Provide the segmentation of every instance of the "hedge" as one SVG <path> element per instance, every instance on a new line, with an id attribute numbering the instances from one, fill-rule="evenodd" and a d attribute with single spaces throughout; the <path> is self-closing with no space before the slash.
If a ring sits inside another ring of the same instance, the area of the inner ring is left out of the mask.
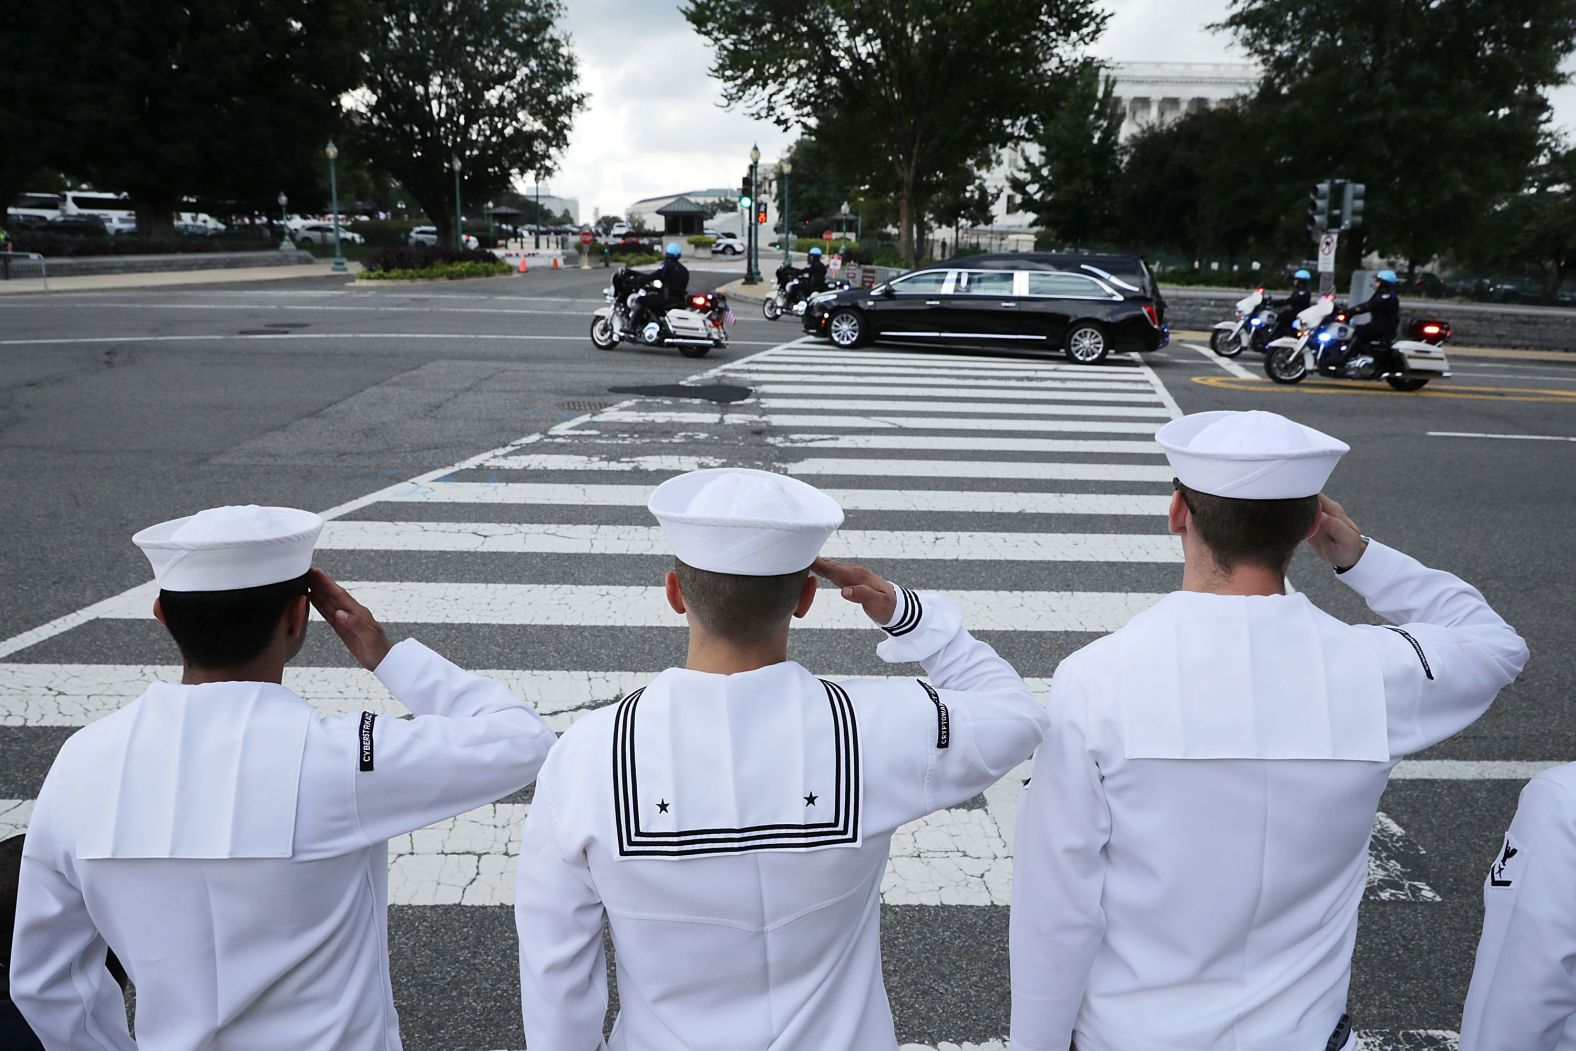
<path id="1" fill-rule="evenodd" d="M 498 264 L 506 267 L 490 252 L 479 249 L 460 250 L 441 246 L 423 245 L 397 245 L 381 247 L 362 258 L 363 276 L 372 276 L 370 272 L 424 270 L 445 264 L 474 263 Z"/>
<path id="2" fill-rule="evenodd" d="M 474 260 L 435 263 L 422 267 L 395 269 L 363 270 L 360 279 L 381 280 L 466 279 L 507 275 L 513 272 L 513 268 L 501 261 L 493 259 L 489 262 Z"/>
<path id="3" fill-rule="evenodd" d="M 51 258 L 230 252 L 244 249 L 233 239 L 191 236 L 154 239 L 137 237 L 133 235 L 113 235 L 41 233 L 31 229 L 15 232 L 13 249 L 17 252 L 35 253 Z M 267 248 L 270 244 L 253 241 L 250 246 Z"/>
<path id="4" fill-rule="evenodd" d="M 695 235 L 687 238 L 687 243 L 692 246 L 698 248 L 708 248 L 716 243 L 717 239 L 716 237 L 705 235 Z"/>

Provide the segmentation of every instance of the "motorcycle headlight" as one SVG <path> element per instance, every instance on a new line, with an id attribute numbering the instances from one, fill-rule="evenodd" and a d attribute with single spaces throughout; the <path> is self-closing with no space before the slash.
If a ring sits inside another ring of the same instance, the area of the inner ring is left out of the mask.
<path id="1" fill-rule="evenodd" d="M 1321 342 L 1328 342 L 1333 338 L 1331 333 L 1326 331 L 1319 334 L 1318 339 Z"/>

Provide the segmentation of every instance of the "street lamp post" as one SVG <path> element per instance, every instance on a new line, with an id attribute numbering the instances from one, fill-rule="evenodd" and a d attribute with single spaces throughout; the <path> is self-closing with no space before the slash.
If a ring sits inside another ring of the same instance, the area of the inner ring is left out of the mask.
<path id="1" fill-rule="evenodd" d="M 279 251 L 290 251 L 293 247 L 289 235 L 289 230 L 287 221 L 286 208 L 288 201 L 287 195 L 282 191 L 278 194 L 277 201 L 280 208 L 282 239 L 279 247 Z"/>
<path id="2" fill-rule="evenodd" d="M 758 163 L 761 155 L 758 145 L 753 145 L 750 152 L 751 166 L 751 183 L 752 213 L 746 216 L 749 226 L 750 237 L 748 245 L 747 271 L 745 277 L 745 284 L 759 284 L 762 280 L 758 263 L 759 233 L 754 211 L 764 206 L 759 197 Z"/>
<path id="3" fill-rule="evenodd" d="M 541 248 L 541 236 L 542 216 L 540 202 L 540 187 L 539 174 L 533 173 L 535 177 L 535 202 L 536 206 L 533 243 L 536 250 Z"/>
<path id="4" fill-rule="evenodd" d="M 451 155 L 451 165 L 454 175 L 456 218 L 456 247 L 460 250 L 464 250 L 464 241 L 460 191 L 460 182 L 461 162 L 457 155 Z"/>
<path id="5" fill-rule="evenodd" d="M 324 150 L 329 163 L 331 188 L 331 204 L 334 238 L 335 256 L 331 269 L 331 273 L 348 273 L 348 268 L 342 253 L 337 194 L 337 163 L 338 149 L 331 139 Z"/>
<path id="6" fill-rule="evenodd" d="M 791 258 L 790 254 L 793 241 L 791 226 L 789 202 L 789 175 L 791 171 L 791 162 L 785 158 L 780 164 L 779 168 L 783 177 L 783 208 L 782 213 L 784 266 L 791 265 Z"/>
<path id="7" fill-rule="evenodd" d="M 494 212 L 495 202 L 489 199 L 486 203 L 489 235 L 489 248 L 493 247 L 496 243 L 496 238 Z"/>

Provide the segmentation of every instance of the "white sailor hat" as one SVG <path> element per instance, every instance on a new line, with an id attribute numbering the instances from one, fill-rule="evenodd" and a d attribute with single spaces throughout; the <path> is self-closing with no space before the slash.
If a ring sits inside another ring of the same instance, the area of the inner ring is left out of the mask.
<path id="1" fill-rule="evenodd" d="M 745 468 L 719 468 L 691 472 L 666 480 L 652 493 L 647 506 L 662 526 L 677 559 L 697 569 L 743 576 L 781 575 L 806 569 L 816 558 L 823 544 L 843 522 L 843 511 L 833 499 L 811 485 L 783 475 Z"/>
<path id="2" fill-rule="evenodd" d="M 1192 490 L 1223 497 L 1264 500 L 1306 497 L 1320 493 L 1348 445 L 1326 434 L 1269 411 L 1206 411 L 1181 417 L 1163 426 L 1156 435 L 1178 480 Z"/>
<path id="3" fill-rule="evenodd" d="M 310 569 L 314 545 L 323 526 L 323 519 L 314 513 L 288 508 L 248 505 L 211 508 L 194 515 L 164 522 L 141 530 L 132 538 L 151 563 L 157 583 L 164 590 L 181 592 L 237 590 L 287 581 L 302 576 Z"/>

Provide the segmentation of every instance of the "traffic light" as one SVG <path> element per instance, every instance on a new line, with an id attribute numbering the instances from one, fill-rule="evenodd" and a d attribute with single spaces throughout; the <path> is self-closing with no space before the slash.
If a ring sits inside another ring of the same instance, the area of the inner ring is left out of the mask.
<path id="1" fill-rule="evenodd" d="M 1342 213 L 1343 222 L 1342 229 L 1348 230 L 1362 225 L 1364 208 L 1365 184 L 1354 182 L 1350 182 L 1345 185 L 1343 198 Z"/>
<path id="2" fill-rule="evenodd" d="M 760 202 L 757 211 L 756 220 L 758 224 L 766 224 L 768 217 L 767 210 L 764 202 Z"/>
<path id="3" fill-rule="evenodd" d="M 1344 207 L 1345 189 L 1348 184 L 1345 180 L 1336 179 L 1330 185 L 1330 191 L 1327 212 L 1327 229 L 1334 230 L 1344 229 Z"/>
<path id="4" fill-rule="evenodd" d="M 741 182 L 741 187 L 739 197 L 739 206 L 741 210 L 748 211 L 752 203 L 752 193 L 751 180 L 747 172 Z"/>
<path id="5" fill-rule="evenodd" d="M 1309 233 L 1317 240 L 1328 228 L 1331 183 L 1327 181 L 1315 185 L 1309 195 L 1307 226 Z"/>

